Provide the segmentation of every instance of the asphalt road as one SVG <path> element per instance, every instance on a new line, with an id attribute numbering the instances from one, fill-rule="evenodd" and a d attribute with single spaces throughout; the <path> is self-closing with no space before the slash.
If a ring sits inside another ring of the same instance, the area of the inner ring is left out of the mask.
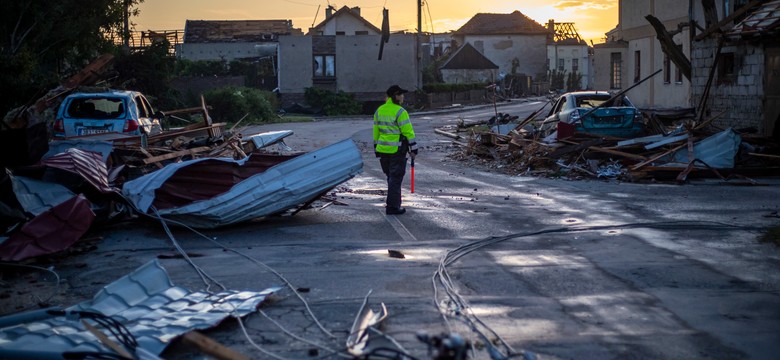
<path id="1" fill-rule="evenodd" d="M 235 321 L 228 321 L 205 334 L 253 358 L 338 358 L 321 347 L 292 338 L 285 330 L 329 349 L 341 350 L 357 313 L 370 291 L 367 306 L 378 311 L 384 303 L 389 314 L 381 329 L 417 358 L 430 358 L 427 346 L 415 338 L 420 331 L 433 335 L 456 333 L 475 344 L 474 358 L 489 359 L 487 340 L 501 355 L 531 351 L 542 359 L 777 359 L 780 349 L 780 248 L 756 240 L 768 226 L 777 226 L 780 194 L 779 179 L 760 179 L 764 186 L 738 187 L 701 179 L 685 185 L 620 183 L 613 181 L 572 181 L 503 175 L 450 159 L 448 155 L 458 150 L 447 138 L 434 134 L 433 129 L 463 119 L 484 119 L 496 111 L 491 106 L 444 113 L 411 114 L 422 150 L 416 161 L 415 194 L 408 193 L 408 172 L 402 198 L 408 214 L 388 217 L 383 212 L 385 180 L 371 149 L 371 118 L 330 119 L 310 123 L 266 125 L 249 131 L 294 130 L 287 144 L 306 151 L 350 137 L 364 150 L 364 173 L 337 188 L 333 195 L 346 206 L 315 203 L 316 207 L 291 217 L 275 217 L 205 232 L 227 246 L 267 264 L 300 290 L 316 318 L 335 338 L 329 337 L 316 324 L 302 302 L 288 288 L 243 321 L 251 340 L 272 356 L 254 348 Z M 157 223 L 135 223 L 104 228 L 96 249 L 68 257 L 55 267 L 68 284 L 53 301 L 80 301 L 91 297 L 100 287 L 157 256 L 175 254 L 170 241 Z M 232 290 L 258 290 L 282 283 L 276 274 L 179 228 L 173 234 L 201 268 Z M 176 285 L 194 289 L 206 288 L 189 264 L 180 259 L 161 259 Z M 524 116 L 540 107 L 542 102 L 526 101 L 502 105 L 497 111 Z M 172 359 L 200 359 L 204 356 L 176 342 L 162 356 Z M 390 249 L 404 253 L 404 259 L 387 256 Z M 457 256 L 441 267 L 445 255 Z"/>

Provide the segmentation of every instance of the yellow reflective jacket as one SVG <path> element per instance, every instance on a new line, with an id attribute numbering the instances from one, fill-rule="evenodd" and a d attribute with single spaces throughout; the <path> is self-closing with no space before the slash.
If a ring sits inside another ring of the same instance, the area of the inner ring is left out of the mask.
<path id="1" fill-rule="evenodd" d="M 415 140 L 415 134 L 407 111 L 402 107 L 394 103 L 391 98 L 388 98 L 385 104 L 379 107 L 374 115 L 373 136 L 375 151 L 379 154 L 394 154 L 398 152 L 400 148 L 404 148 L 404 142 L 408 142 L 408 151 L 417 152 L 417 144 Z"/>

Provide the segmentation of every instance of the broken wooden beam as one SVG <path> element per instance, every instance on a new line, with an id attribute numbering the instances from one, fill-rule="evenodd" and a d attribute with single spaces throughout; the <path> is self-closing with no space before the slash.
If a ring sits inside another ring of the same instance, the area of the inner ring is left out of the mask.
<path id="1" fill-rule="evenodd" d="M 643 161 L 647 159 L 645 156 L 614 150 L 602 148 L 594 146 L 589 146 L 588 150 L 610 154 L 636 160 Z M 558 141 L 561 142 L 576 145 L 580 143 L 564 139 Z"/>
<path id="2" fill-rule="evenodd" d="M 447 132 L 439 129 L 434 129 L 434 132 L 440 135 L 441 135 L 452 138 L 452 139 L 459 140 L 463 138 L 459 135 L 454 133 Z"/>
<path id="3" fill-rule="evenodd" d="M 162 155 L 149 157 L 143 160 L 144 164 L 158 163 L 162 161 L 189 155 L 193 155 L 199 153 L 211 150 L 213 148 L 206 146 L 200 147 L 178 151 Z"/>

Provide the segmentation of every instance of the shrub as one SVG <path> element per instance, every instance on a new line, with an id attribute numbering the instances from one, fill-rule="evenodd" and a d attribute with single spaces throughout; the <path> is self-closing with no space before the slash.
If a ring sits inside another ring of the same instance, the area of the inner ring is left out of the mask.
<path id="1" fill-rule="evenodd" d="M 328 90 L 313 87 L 305 88 L 304 96 L 307 103 L 313 108 L 320 109 L 322 113 L 329 116 L 340 115 L 355 115 L 362 113 L 362 103 L 354 99 L 354 96 L 341 91 L 335 93 Z"/>
<path id="2" fill-rule="evenodd" d="M 273 119 L 278 108 L 278 101 L 273 93 L 256 89 L 244 87 L 234 87 L 230 86 L 208 91 L 204 95 L 207 104 L 213 108 L 210 111 L 211 116 L 215 121 L 222 122 L 236 122 L 248 114 L 245 123 L 258 122 L 265 122 Z"/>

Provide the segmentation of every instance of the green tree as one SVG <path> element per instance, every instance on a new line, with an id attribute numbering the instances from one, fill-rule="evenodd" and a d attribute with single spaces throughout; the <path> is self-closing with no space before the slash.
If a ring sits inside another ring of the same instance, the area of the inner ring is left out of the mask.
<path id="1" fill-rule="evenodd" d="M 14 91 L 4 91 L 4 96 L 0 97 L 0 114 L 4 114 L 9 109 L 29 102 L 63 78 L 77 71 L 87 64 L 101 53 L 113 51 L 117 48 L 110 39 L 110 34 L 122 34 L 125 15 L 125 4 L 129 7 L 130 16 L 138 15 L 137 5 L 144 0 L 60 0 L 56 1 L 36 0 L 3 1 L 3 10 L 0 14 L 0 88 Z"/>

